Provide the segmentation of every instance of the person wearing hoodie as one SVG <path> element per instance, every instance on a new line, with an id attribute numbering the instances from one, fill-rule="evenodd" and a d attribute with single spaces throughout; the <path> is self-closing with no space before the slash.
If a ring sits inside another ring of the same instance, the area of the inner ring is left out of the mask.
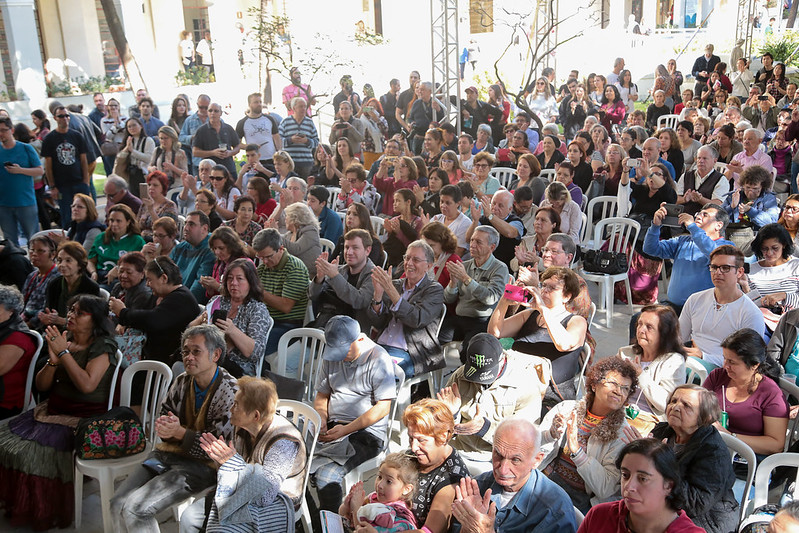
<path id="1" fill-rule="evenodd" d="M 21 291 L 28 275 L 33 271 L 33 267 L 27 258 L 25 250 L 21 248 L 7 239 L 0 240 L 0 284 L 7 285 L 14 285 Z"/>

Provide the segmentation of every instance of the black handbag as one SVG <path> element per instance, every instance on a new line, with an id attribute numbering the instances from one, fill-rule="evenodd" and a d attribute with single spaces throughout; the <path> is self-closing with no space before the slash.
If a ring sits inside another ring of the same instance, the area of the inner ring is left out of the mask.
<path id="1" fill-rule="evenodd" d="M 586 272 L 592 272 L 613 275 L 627 272 L 628 267 L 627 257 L 625 253 L 600 250 L 586 250 L 583 255 L 583 267 Z"/>

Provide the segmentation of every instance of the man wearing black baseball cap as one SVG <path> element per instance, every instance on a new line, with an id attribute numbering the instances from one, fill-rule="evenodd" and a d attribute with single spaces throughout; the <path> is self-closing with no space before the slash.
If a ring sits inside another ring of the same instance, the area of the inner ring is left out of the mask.
<path id="1" fill-rule="evenodd" d="M 489 333 L 480 333 L 471 338 L 467 350 L 467 361 L 450 376 L 447 386 L 438 393 L 438 398 L 449 406 L 456 420 L 455 432 L 456 436 L 451 443 L 474 475 L 491 470 L 491 458 L 494 435 L 498 426 L 507 417 L 518 417 L 533 421 L 540 417 L 542 396 L 549 380 L 536 366 L 546 367 L 537 357 L 518 354 L 512 351 L 504 351 L 498 339 Z"/>
<path id="2" fill-rule="evenodd" d="M 311 468 L 316 480 L 320 509 L 336 512 L 343 499 L 342 483 L 346 474 L 360 464 L 378 454 L 385 440 L 391 401 L 397 396 L 393 364 L 385 350 L 373 342 L 361 330 L 357 321 L 345 315 L 336 315 L 329 320 L 325 328 L 326 345 L 322 357 L 322 362 L 316 378 L 314 407 L 322 419 L 319 441 Z"/>

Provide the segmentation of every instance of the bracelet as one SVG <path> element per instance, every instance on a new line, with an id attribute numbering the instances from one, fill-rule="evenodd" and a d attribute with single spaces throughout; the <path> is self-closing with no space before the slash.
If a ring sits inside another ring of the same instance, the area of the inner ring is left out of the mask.
<path id="1" fill-rule="evenodd" d="M 71 352 L 67 349 L 65 349 L 63 350 L 57 354 L 57 356 L 59 359 L 66 354 L 70 353 Z"/>
<path id="2" fill-rule="evenodd" d="M 56 364 L 49 361 L 49 359 L 46 361 L 46 365 L 53 367 L 57 367 L 61 365 L 57 364 Z"/>

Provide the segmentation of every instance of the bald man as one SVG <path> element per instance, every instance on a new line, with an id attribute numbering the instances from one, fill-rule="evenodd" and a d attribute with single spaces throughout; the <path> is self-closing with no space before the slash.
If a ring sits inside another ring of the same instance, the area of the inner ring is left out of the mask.
<path id="1" fill-rule="evenodd" d="M 466 234 L 466 241 L 470 240 L 473 232 L 480 225 L 489 225 L 494 227 L 500 234 L 499 244 L 494 252 L 494 256 L 505 264 L 509 264 L 515 256 L 515 247 L 519 244 L 526 231 L 523 220 L 513 212 L 514 199 L 513 194 L 506 190 L 499 190 L 491 197 L 485 194 L 480 202 L 475 199 L 471 211 L 472 223 Z"/>
<path id="2" fill-rule="evenodd" d="M 494 436 L 492 455 L 492 471 L 480 475 L 477 479 L 463 478 L 456 488 L 456 496 L 452 506 L 454 518 L 458 521 L 462 531 L 486 533 L 490 532 L 505 533 L 544 532 L 574 533 L 577 529 L 573 505 L 567 493 L 536 469 L 545 456 L 540 449 L 541 438 L 538 429 L 527 420 L 519 418 L 508 418 L 499 425 Z"/>

